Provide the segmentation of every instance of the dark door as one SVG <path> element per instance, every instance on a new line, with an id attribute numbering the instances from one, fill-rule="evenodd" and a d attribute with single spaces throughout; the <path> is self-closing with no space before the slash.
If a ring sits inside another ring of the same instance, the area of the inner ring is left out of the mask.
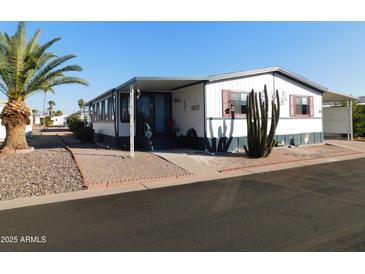
<path id="1" fill-rule="evenodd" d="M 158 134 L 156 135 L 168 133 L 167 127 L 167 123 L 171 118 L 171 94 L 155 93 L 145 93 L 138 98 L 136 102 L 136 127 L 137 135 L 142 136 L 143 134 L 143 130 L 144 122 L 148 124 L 151 128 L 152 132 Z"/>
<path id="2" fill-rule="evenodd" d="M 162 133 L 167 133 L 167 123 L 170 118 L 171 120 L 171 94 L 156 94 L 155 96 L 155 100 L 154 119 L 155 120 L 154 127 L 154 132 L 164 134 Z"/>
<path id="3" fill-rule="evenodd" d="M 143 135 L 143 128 L 144 122 L 149 124 L 149 125 L 153 131 L 154 121 L 154 100 L 153 96 L 144 94 L 139 97 L 136 102 L 136 130 L 138 135 Z"/>

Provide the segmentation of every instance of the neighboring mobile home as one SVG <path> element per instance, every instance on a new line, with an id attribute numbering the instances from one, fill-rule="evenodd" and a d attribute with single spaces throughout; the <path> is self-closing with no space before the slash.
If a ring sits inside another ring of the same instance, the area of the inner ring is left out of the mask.
<path id="1" fill-rule="evenodd" d="M 65 126 L 67 124 L 67 120 L 68 116 L 66 115 L 62 115 L 58 116 L 52 116 L 51 118 L 53 127 L 54 126 Z"/>
<path id="2" fill-rule="evenodd" d="M 278 142 L 287 145 L 293 140 L 295 144 L 314 143 L 322 143 L 324 140 L 322 107 L 324 102 L 333 101 L 351 101 L 355 98 L 330 91 L 326 88 L 303 77 L 279 67 L 272 67 L 261 69 L 215 75 L 204 77 L 135 77 L 121 85 L 106 92 L 91 100 L 87 104 L 90 115 L 90 120 L 95 131 L 96 140 L 112 145 L 118 143 L 126 146 L 135 141 L 130 139 L 130 132 L 134 132 L 136 143 L 144 132 L 140 130 L 143 122 L 147 122 L 153 133 L 152 142 L 157 149 L 164 148 L 163 144 L 170 141 L 172 135 L 181 135 L 183 139 L 190 129 L 194 129 L 198 138 L 200 148 L 212 151 L 230 151 L 243 149 L 247 141 L 246 108 L 246 96 L 251 90 L 262 91 L 266 85 L 270 96 L 274 90 L 279 90 L 280 100 L 280 118 L 276 132 L 276 138 Z M 134 94 L 134 104 L 130 105 L 130 94 Z M 347 115 L 350 111 L 350 105 L 346 117 L 349 127 L 351 118 Z M 352 129 L 348 128 L 347 132 L 350 136 Z M 131 117 L 130 112 L 136 113 Z"/>

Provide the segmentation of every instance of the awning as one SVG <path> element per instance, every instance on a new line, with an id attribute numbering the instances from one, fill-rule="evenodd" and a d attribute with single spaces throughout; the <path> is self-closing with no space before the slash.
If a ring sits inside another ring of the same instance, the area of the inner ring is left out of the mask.
<path id="1" fill-rule="evenodd" d="M 332 102 L 336 102 L 353 101 L 357 101 L 358 99 L 358 98 L 348 95 L 343 94 L 338 92 L 330 91 L 325 91 L 327 92 L 323 93 L 322 99 L 324 103 Z"/>
<path id="2" fill-rule="evenodd" d="M 183 87 L 200 83 L 207 81 L 209 79 L 206 77 L 136 77 L 123 84 L 115 88 L 120 91 L 129 91 L 130 84 L 133 84 L 134 88 L 146 91 L 150 90 L 151 91 L 161 91 L 166 90 L 168 91 L 178 89 Z"/>

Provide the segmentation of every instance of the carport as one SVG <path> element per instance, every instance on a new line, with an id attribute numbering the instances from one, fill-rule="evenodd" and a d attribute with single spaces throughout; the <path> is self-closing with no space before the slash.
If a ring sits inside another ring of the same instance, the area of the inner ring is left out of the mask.
<path id="1" fill-rule="evenodd" d="M 340 137 L 347 134 L 347 140 L 353 140 L 352 108 L 353 101 L 359 100 L 355 97 L 332 91 L 328 91 L 324 93 L 322 98 L 323 102 L 322 112 L 323 116 L 323 129 L 324 137 L 326 138 Z"/>

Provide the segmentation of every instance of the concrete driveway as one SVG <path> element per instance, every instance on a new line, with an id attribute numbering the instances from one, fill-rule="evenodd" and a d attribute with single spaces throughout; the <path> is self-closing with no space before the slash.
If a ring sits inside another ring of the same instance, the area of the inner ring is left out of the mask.
<path id="1" fill-rule="evenodd" d="M 172 187 L 93 198 L 3 211 L 0 212 L 0 234 L 5 241 L 7 236 L 16 236 L 18 243 L 0 243 L 0 250 L 18 251 L 25 250 L 52 251 L 365 251 L 365 158 L 273 172 Z M 38 241 L 41 243 L 24 243 L 25 236 L 34 236 L 27 241 Z M 46 243 L 42 243 L 42 236 L 46 236 Z"/>

